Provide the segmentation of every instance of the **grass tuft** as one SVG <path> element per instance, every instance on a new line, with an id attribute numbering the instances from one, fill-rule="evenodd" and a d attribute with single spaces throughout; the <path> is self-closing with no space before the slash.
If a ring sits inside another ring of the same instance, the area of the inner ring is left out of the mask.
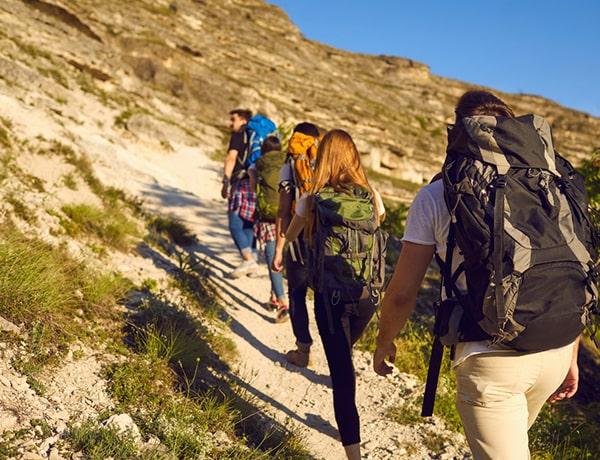
<path id="1" fill-rule="evenodd" d="M 103 243 L 113 248 L 123 251 L 128 251 L 131 247 L 131 237 L 139 236 L 139 232 L 135 223 L 127 218 L 118 208 L 109 208 L 105 210 L 86 204 L 80 204 L 76 205 L 64 206 L 61 209 L 70 220 L 68 221 L 62 220 L 61 223 L 67 234 L 72 237 L 76 237 L 80 235 L 96 236 Z"/>

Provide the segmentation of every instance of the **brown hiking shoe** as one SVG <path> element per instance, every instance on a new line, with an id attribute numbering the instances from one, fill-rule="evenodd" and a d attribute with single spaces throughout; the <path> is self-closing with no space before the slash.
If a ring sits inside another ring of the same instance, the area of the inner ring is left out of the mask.
<path id="1" fill-rule="evenodd" d="M 306 350 L 298 348 L 298 349 L 287 352 L 285 356 L 286 361 L 299 367 L 306 367 L 312 364 L 310 360 L 310 349 L 306 349 Z"/>

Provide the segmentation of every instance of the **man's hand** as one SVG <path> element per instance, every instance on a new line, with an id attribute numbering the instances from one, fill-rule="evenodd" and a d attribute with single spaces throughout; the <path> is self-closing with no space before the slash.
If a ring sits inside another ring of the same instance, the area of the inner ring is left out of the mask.
<path id="1" fill-rule="evenodd" d="M 396 348 L 394 344 L 391 344 L 385 347 L 377 347 L 374 353 L 373 360 L 373 368 L 375 372 L 379 375 L 384 376 L 391 374 L 393 370 L 393 366 L 388 365 L 385 360 L 387 359 L 390 363 L 394 363 L 396 356 Z"/>
<path id="2" fill-rule="evenodd" d="M 222 198 L 225 199 L 229 198 L 229 184 L 228 182 L 224 182 L 222 187 L 221 194 Z"/>

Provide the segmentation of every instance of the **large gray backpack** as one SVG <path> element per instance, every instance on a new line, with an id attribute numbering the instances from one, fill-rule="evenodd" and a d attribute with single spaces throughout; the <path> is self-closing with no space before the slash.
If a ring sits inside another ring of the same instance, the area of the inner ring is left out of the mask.
<path id="1" fill-rule="evenodd" d="M 588 211 L 589 203 L 583 180 L 568 161 L 554 151 L 549 124 L 536 114 L 514 118 L 477 116 L 462 119 L 449 133 L 447 156 L 442 168 L 444 195 L 451 218 L 446 260 L 441 266 L 446 299 L 437 303 L 435 331 L 438 353 L 441 345 L 451 346 L 464 341 L 489 340 L 493 343 L 500 343 L 520 351 L 541 351 L 566 345 L 574 341 L 587 326 L 592 326 L 591 314 L 596 312 L 598 290 L 595 266 L 595 235 Z M 450 272 L 452 253 L 456 245 L 465 259 L 454 272 Z M 462 293 L 455 287 L 459 276 L 465 276 L 468 293 Z"/>

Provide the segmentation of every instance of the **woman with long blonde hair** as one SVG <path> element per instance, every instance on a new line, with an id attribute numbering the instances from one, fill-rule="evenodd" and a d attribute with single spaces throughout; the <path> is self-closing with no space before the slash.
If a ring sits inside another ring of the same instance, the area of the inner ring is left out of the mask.
<path id="1" fill-rule="evenodd" d="M 372 296 L 362 296 L 349 300 L 343 300 L 332 306 L 326 292 L 315 292 L 315 317 L 329 366 L 333 393 L 334 411 L 340 435 L 348 460 L 360 460 L 360 430 L 359 417 L 355 401 L 355 374 L 352 359 L 352 347 L 359 338 L 375 312 L 377 306 Z M 380 196 L 369 184 L 361 163 L 360 155 L 353 140 L 347 132 L 337 129 L 328 132 L 323 138 L 318 149 L 312 188 L 299 199 L 296 208 L 296 213 L 286 233 L 286 239 L 293 242 L 303 228 L 305 237 L 311 247 L 315 229 L 314 196 L 326 186 L 338 192 L 353 195 L 357 187 L 371 191 L 379 222 L 384 218 L 384 208 Z M 313 252 L 323 249 L 318 247 L 312 247 Z"/>

